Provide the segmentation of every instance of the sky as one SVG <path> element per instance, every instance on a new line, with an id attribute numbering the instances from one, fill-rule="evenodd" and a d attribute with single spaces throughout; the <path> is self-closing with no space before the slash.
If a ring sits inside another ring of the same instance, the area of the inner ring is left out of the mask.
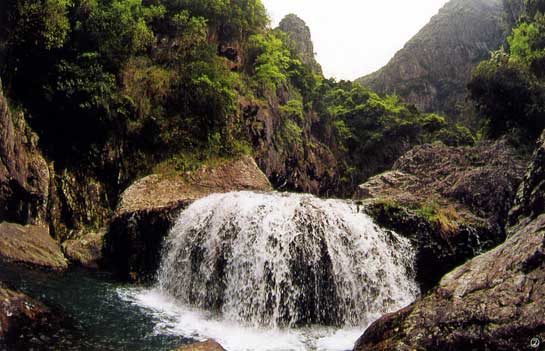
<path id="1" fill-rule="evenodd" d="M 317 60 L 322 65 L 325 76 L 352 80 L 373 72 L 385 65 L 393 56 L 413 36 L 431 19 L 448 0 L 308 0 L 262 0 L 267 9 L 272 20 L 272 25 L 276 27 L 281 19 L 289 13 L 294 13 L 304 20 L 311 29 Z"/>

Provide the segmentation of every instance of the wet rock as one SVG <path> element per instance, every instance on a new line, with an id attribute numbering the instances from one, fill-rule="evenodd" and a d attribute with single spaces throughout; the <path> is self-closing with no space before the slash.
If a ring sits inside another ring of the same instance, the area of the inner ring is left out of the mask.
<path id="1" fill-rule="evenodd" d="M 257 166 L 254 160 L 247 155 L 239 159 L 232 160 L 216 166 L 205 166 L 195 172 L 181 175 L 154 175 L 146 177 L 136 182 L 124 192 L 105 239 L 105 259 L 108 265 L 118 272 L 123 278 L 141 281 L 151 280 L 158 266 L 163 238 L 167 235 L 177 216 L 181 211 L 194 201 L 211 194 L 245 190 L 264 191 L 271 191 L 272 188 L 267 178 Z"/>
<path id="2" fill-rule="evenodd" d="M 225 351 L 225 350 L 221 345 L 216 342 L 212 340 L 207 340 L 209 341 L 196 343 L 180 347 L 172 351 Z"/>
<path id="3" fill-rule="evenodd" d="M 0 282 L 0 350 L 38 350 L 45 349 L 44 346 L 48 344 L 51 336 L 64 326 L 65 322 L 64 316 L 58 311 L 53 310 L 43 304 L 43 303 L 20 292 L 10 289 Z"/>
<path id="4" fill-rule="evenodd" d="M 383 317 L 369 328 L 356 344 L 354 350 L 408 350 L 419 349 L 448 351 L 461 350 L 529 350 L 532 338 L 545 339 L 545 286 L 543 282 L 545 278 L 545 212 L 534 206 L 541 196 L 541 185 L 545 178 L 544 156 L 545 152 L 545 138 L 542 137 L 516 199 L 511 218 L 516 225 L 507 228 L 510 235 L 502 245 L 466 263 L 444 277 L 435 290 L 404 310 Z"/>
<path id="5" fill-rule="evenodd" d="M 58 271 L 65 270 L 68 266 L 59 244 L 50 236 L 46 227 L 30 225 L 24 226 L 5 222 L 0 224 L 0 257 L 10 262 L 22 264 L 30 266 Z"/>
<path id="6" fill-rule="evenodd" d="M 62 249 L 66 257 L 71 261 L 84 267 L 95 269 L 100 267 L 103 259 L 104 237 L 106 233 L 107 229 L 103 229 L 96 232 L 90 232 L 80 236 L 76 239 L 71 239 L 62 243 Z"/>

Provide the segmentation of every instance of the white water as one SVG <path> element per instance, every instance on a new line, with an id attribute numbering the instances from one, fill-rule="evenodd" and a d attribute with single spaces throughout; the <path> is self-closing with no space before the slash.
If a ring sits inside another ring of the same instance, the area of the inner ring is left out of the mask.
<path id="1" fill-rule="evenodd" d="M 349 350 L 368 325 L 385 313 L 394 311 L 412 302 L 419 292 L 412 271 L 414 256 L 410 242 L 394 233 L 380 229 L 352 203 L 338 200 L 322 200 L 309 195 L 240 192 L 213 195 L 195 202 L 180 215 L 165 244 L 157 288 L 150 290 L 123 290 L 121 296 L 150 311 L 160 320 L 155 331 L 200 339 L 212 338 L 220 342 L 228 351 L 311 350 Z"/>

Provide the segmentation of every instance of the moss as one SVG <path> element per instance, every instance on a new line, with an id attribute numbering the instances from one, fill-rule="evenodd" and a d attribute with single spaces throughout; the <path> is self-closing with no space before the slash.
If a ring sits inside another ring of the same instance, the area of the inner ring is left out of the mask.
<path id="1" fill-rule="evenodd" d="M 448 236 L 454 234 L 459 230 L 461 223 L 461 217 L 453 206 L 451 205 L 444 207 L 435 202 L 428 202 L 419 208 L 415 209 L 415 214 L 431 223 L 437 225 L 439 232 L 444 239 Z"/>

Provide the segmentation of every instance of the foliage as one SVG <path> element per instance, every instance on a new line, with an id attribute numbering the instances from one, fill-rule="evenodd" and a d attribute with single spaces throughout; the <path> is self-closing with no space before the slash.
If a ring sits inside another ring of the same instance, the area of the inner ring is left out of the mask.
<path id="1" fill-rule="evenodd" d="M 206 1 L 138 0 L 9 0 L 2 18 L 8 19 L 2 27 L 7 60 L 1 64 L 0 73 L 14 94 L 33 116 L 32 125 L 41 137 L 41 142 L 51 158 L 68 162 L 97 158 L 92 163 L 101 159 L 100 151 L 117 143 L 128 153 L 146 159 L 160 159 L 189 150 L 206 149 L 221 143 L 218 153 L 230 154 L 247 151 L 247 144 L 241 138 L 240 126 L 237 120 L 237 98 L 241 83 L 240 74 L 232 71 L 217 54 L 217 46 L 209 41 L 209 37 L 220 36 L 226 40 L 246 37 L 264 31 L 268 20 L 260 0 L 210 0 Z"/>
<path id="2" fill-rule="evenodd" d="M 382 97 L 358 84 L 344 81 L 324 80 L 319 87 L 315 103 L 315 107 L 320 115 L 322 133 L 331 137 L 334 141 L 329 143 L 337 145 L 336 149 L 341 153 L 346 162 L 346 169 L 352 170 L 350 177 L 353 186 L 365 178 L 389 168 L 397 158 L 412 146 L 420 143 L 442 141 L 450 145 L 464 145 L 473 143 L 474 139 L 470 131 L 460 126 L 452 126 L 448 124 L 444 117 L 433 114 L 422 114 L 414 106 L 403 103 L 398 96 L 393 95 Z"/>
<path id="3" fill-rule="evenodd" d="M 545 126 L 545 16 L 539 10 L 538 2 L 529 2 L 534 5 L 533 15 L 529 21 L 523 21 L 514 29 L 508 39 L 510 49 L 509 54 L 503 50 L 496 51 L 489 60 L 483 62 L 474 70 L 472 79 L 469 85 L 470 96 L 474 102 L 488 137 L 497 138 L 506 135 L 517 145 L 531 145 L 541 133 Z"/>
<path id="4" fill-rule="evenodd" d="M 251 37 L 249 43 L 249 55 L 252 59 L 254 72 L 253 78 L 261 89 L 265 91 L 275 91 L 281 85 L 287 83 L 288 77 L 288 71 L 293 63 L 292 54 L 278 33 L 274 32 L 269 32 L 265 34 L 257 34 Z"/>

